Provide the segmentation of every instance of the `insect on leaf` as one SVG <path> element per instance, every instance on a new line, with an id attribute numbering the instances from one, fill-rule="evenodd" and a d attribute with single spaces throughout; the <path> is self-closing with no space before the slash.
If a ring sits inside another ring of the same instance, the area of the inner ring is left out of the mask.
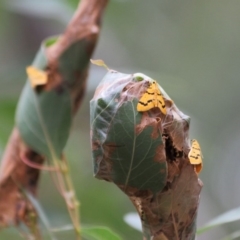
<path id="1" fill-rule="evenodd" d="M 69 91 L 65 90 L 60 93 L 55 91 L 44 91 L 38 94 L 33 90 L 28 81 L 24 88 L 20 99 L 18 105 L 16 115 L 16 122 L 22 138 L 26 144 L 32 148 L 37 152 L 51 159 L 53 151 L 57 157 L 60 157 L 67 140 L 69 133 L 71 122 L 71 101 Z"/>
<path id="2" fill-rule="evenodd" d="M 143 95 L 139 101 L 137 107 L 137 111 L 142 112 L 147 111 L 155 107 L 158 107 L 162 113 L 166 115 L 166 109 L 165 102 L 163 98 L 163 96 L 158 86 L 156 81 L 153 81 L 150 85 L 146 92 Z"/>
<path id="3" fill-rule="evenodd" d="M 200 146 L 197 140 L 193 139 L 192 142 L 191 149 L 188 155 L 189 160 L 192 165 L 195 165 L 195 169 L 197 173 L 201 173 L 200 172 L 202 169 L 203 165 L 202 160 L 203 158 Z"/>
<path id="4" fill-rule="evenodd" d="M 32 87 L 32 88 L 36 88 L 34 87 L 41 85 L 45 85 L 47 83 L 48 79 L 47 73 L 46 72 L 39 69 L 33 66 L 28 66 L 26 69 L 27 74 Z"/>
<path id="5" fill-rule="evenodd" d="M 99 59 L 93 60 L 94 59 L 90 59 L 91 63 L 95 65 L 100 66 L 105 68 L 109 71 L 110 70 L 103 60 Z"/>
<path id="6" fill-rule="evenodd" d="M 155 119 L 148 119 L 149 123 L 144 122 L 142 114 L 137 111 L 137 104 L 138 102 L 133 93 L 129 99 L 122 102 L 118 99 L 123 99 L 121 95 L 125 96 L 127 86 L 133 86 L 133 74 L 124 74 L 117 72 L 109 71 L 100 84 L 90 104 L 91 120 L 91 130 L 92 150 L 94 165 L 94 173 L 97 178 L 112 181 L 125 191 L 131 191 L 131 189 L 144 190 L 151 192 L 154 194 L 165 187 L 167 178 L 167 163 L 165 159 L 165 151 L 161 133 L 159 130 L 160 123 Z M 140 91 L 138 87 L 136 92 Z"/>

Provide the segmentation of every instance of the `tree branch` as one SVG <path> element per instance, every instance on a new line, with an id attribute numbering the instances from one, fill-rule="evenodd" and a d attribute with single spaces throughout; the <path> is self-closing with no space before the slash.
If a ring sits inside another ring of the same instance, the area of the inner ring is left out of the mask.
<path id="1" fill-rule="evenodd" d="M 49 79 L 47 85 L 41 90 L 46 91 L 55 91 L 62 87 L 67 86 L 70 92 L 72 104 L 73 114 L 75 114 L 81 103 L 84 94 L 88 70 L 89 60 L 97 43 L 98 36 L 100 31 L 100 25 L 103 12 L 107 4 L 108 0 L 82 0 L 75 14 L 67 27 L 65 32 L 59 37 L 56 43 L 45 48 L 45 54 L 47 63 L 45 68 Z M 26 189 L 36 196 L 40 173 L 39 169 L 33 168 L 23 163 L 20 156 L 24 156 L 31 162 L 39 165 L 44 163 L 46 159 L 24 143 L 17 126 L 15 126 L 10 137 L 4 154 L 2 158 L 0 169 L 0 228 L 10 225 L 17 224 L 21 221 L 29 226 L 29 220 L 27 214 L 34 209 L 30 202 L 22 195 L 22 189 Z M 69 77 L 63 72 L 64 60 L 66 57 L 75 59 L 69 67 Z M 75 55 L 70 50 L 72 47 L 76 47 Z M 80 49 L 83 43 L 84 48 Z"/>

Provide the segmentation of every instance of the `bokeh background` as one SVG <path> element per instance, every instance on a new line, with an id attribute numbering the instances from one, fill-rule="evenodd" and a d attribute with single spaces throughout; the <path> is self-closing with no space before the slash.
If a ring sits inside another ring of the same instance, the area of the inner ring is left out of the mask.
<path id="1" fill-rule="evenodd" d="M 198 219 L 198 227 L 220 214 L 240 205 L 240 161 L 239 157 L 240 141 L 240 6 L 240 0 L 184 0 L 180 1 L 168 0 L 153 0 L 149 1 L 141 0 L 111 0 L 104 15 L 102 32 L 93 58 L 102 58 L 111 68 L 127 73 L 142 72 L 156 79 L 183 112 L 191 117 L 190 136 L 197 139 L 201 145 L 204 157 L 204 168 L 200 176 L 205 185 L 202 191 Z M 26 78 L 25 67 L 31 63 L 37 51 L 42 40 L 46 37 L 61 33 L 72 15 L 77 4 L 78 0 L 0 0 L 0 155 L 2 155 L 14 122 L 14 113 L 18 98 Z M 91 65 L 87 91 L 83 104 L 74 122 L 70 138 L 66 148 L 66 152 L 71 165 L 73 179 L 81 205 L 81 222 L 86 225 L 100 225 L 109 227 L 121 235 L 124 240 L 141 240 L 141 233 L 128 226 L 123 220 L 124 214 L 135 210 L 125 195 L 112 184 L 94 179 L 92 168 L 89 133 L 89 102 L 97 85 L 104 75 L 106 70 Z M 64 204 L 50 180 L 48 173 L 43 173 L 41 179 L 39 197 L 41 203 L 53 227 L 57 227 L 67 224 L 69 220 Z M 239 228 L 239 222 L 225 225 L 198 236 L 198 240 L 218 240 Z M 0 240 L 20 239 L 14 229 L 8 229 L 0 232 Z"/>

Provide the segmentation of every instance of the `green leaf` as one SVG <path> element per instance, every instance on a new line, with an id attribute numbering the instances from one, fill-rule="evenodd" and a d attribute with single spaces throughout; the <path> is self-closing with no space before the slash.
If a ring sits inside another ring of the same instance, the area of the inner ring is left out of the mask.
<path id="1" fill-rule="evenodd" d="M 16 122 L 24 141 L 37 152 L 51 158 L 54 153 L 59 158 L 68 138 L 71 122 L 71 101 L 69 92 L 67 88 L 58 89 L 46 92 L 44 91 L 38 92 L 31 88 L 29 81 L 28 81 L 25 86 L 20 98 L 17 109 L 16 118 Z M 44 53 L 44 46 L 42 46 L 32 66 L 38 67 L 40 69 L 44 69 L 46 65 L 46 61 Z"/>
<path id="2" fill-rule="evenodd" d="M 228 223 L 240 220 L 240 207 L 233 209 L 224 213 L 213 219 L 202 227 L 197 230 L 197 234 L 199 235 L 215 227 Z"/>
<path id="3" fill-rule="evenodd" d="M 90 104 L 91 112 L 91 121 L 94 169 L 96 176 L 101 179 L 106 179 L 113 182 L 122 187 L 133 187 L 139 190 L 150 190 L 154 193 L 161 190 L 165 186 L 167 173 L 167 169 L 166 162 L 162 156 L 158 156 L 159 150 L 163 144 L 161 134 L 158 123 L 155 119 L 149 124 L 142 123 L 142 114 L 137 111 L 137 100 L 134 96 L 123 91 L 134 82 L 133 75 L 128 75 L 110 71 L 103 80 L 98 88 L 102 90 L 99 95 L 94 97 Z M 129 99 L 122 102 L 122 94 L 128 94 Z"/>
<path id="4" fill-rule="evenodd" d="M 83 227 L 81 230 L 82 236 L 85 237 L 90 240 L 121 240 L 120 236 L 119 236 L 108 228 L 106 227 Z"/>
<path id="5" fill-rule="evenodd" d="M 79 83 L 79 77 L 80 77 L 84 80 L 85 80 L 84 74 L 90 62 L 91 51 L 93 50 L 91 45 L 90 44 L 86 39 L 82 39 L 82 40 L 72 43 L 62 54 L 59 59 L 59 69 L 64 80 L 71 86 L 72 84 Z M 85 81 L 81 81 L 82 85 L 84 85 Z"/>
<path id="6" fill-rule="evenodd" d="M 25 142 L 37 152 L 51 158 L 53 151 L 59 158 L 68 138 L 71 121 L 71 105 L 70 96 L 67 91 L 59 92 L 43 92 L 39 94 L 35 93 L 28 82 L 25 87 L 18 105 L 16 119 L 18 127 L 23 138 Z"/>

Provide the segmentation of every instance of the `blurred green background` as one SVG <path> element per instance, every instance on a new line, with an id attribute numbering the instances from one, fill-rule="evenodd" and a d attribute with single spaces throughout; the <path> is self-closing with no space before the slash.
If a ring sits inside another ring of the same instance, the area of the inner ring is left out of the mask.
<path id="1" fill-rule="evenodd" d="M 198 218 L 198 226 L 202 226 L 206 222 L 221 213 L 240 205 L 240 193 L 239 189 L 240 177 L 240 161 L 239 157 L 240 141 L 240 78 L 240 0 L 184 0 L 180 1 L 168 0 L 154 0 L 150 1 L 138 0 L 110 0 L 109 4 L 104 16 L 102 32 L 93 58 L 103 58 L 110 68 L 127 73 L 142 72 L 156 79 L 183 112 L 191 117 L 190 137 L 198 139 L 201 145 L 204 157 L 204 168 L 200 176 L 204 184 L 201 196 Z M 25 67 L 31 63 L 37 51 L 42 40 L 46 37 L 62 33 L 77 4 L 78 0 L 0 0 L 0 154 L 1 156 L 14 123 L 14 113 L 17 101 L 26 78 Z M 75 119 L 70 138 L 66 150 L 71 166 L 73 179 L 81 205 L 81 222 L 86 225 L 100 225 L 107 226 L 119 233 L 124 240 L 136 240 L 141 239 L 141 234 L 124 223 L 123 216 L 134 209 L 127 197 L 112 184 L 94 179 L 92 168 L 89 133 L 89 102 L 97 85 L 104 75 L 106 70 L 91 65 L 87 91 L 83 104 Z M 41 178 L 39 197 L 42 204 L 53 227 L 62 226 L 70 222 L 63 202 L 49 179 L 49 174 L 44 172 Z M 214 229 L 198 237 L 198 240 L 218 240 L 239 228 L 239 222 Z M 0 232 L 0 240 L 20 239 L 15 230 L 10 229 Z"/>

